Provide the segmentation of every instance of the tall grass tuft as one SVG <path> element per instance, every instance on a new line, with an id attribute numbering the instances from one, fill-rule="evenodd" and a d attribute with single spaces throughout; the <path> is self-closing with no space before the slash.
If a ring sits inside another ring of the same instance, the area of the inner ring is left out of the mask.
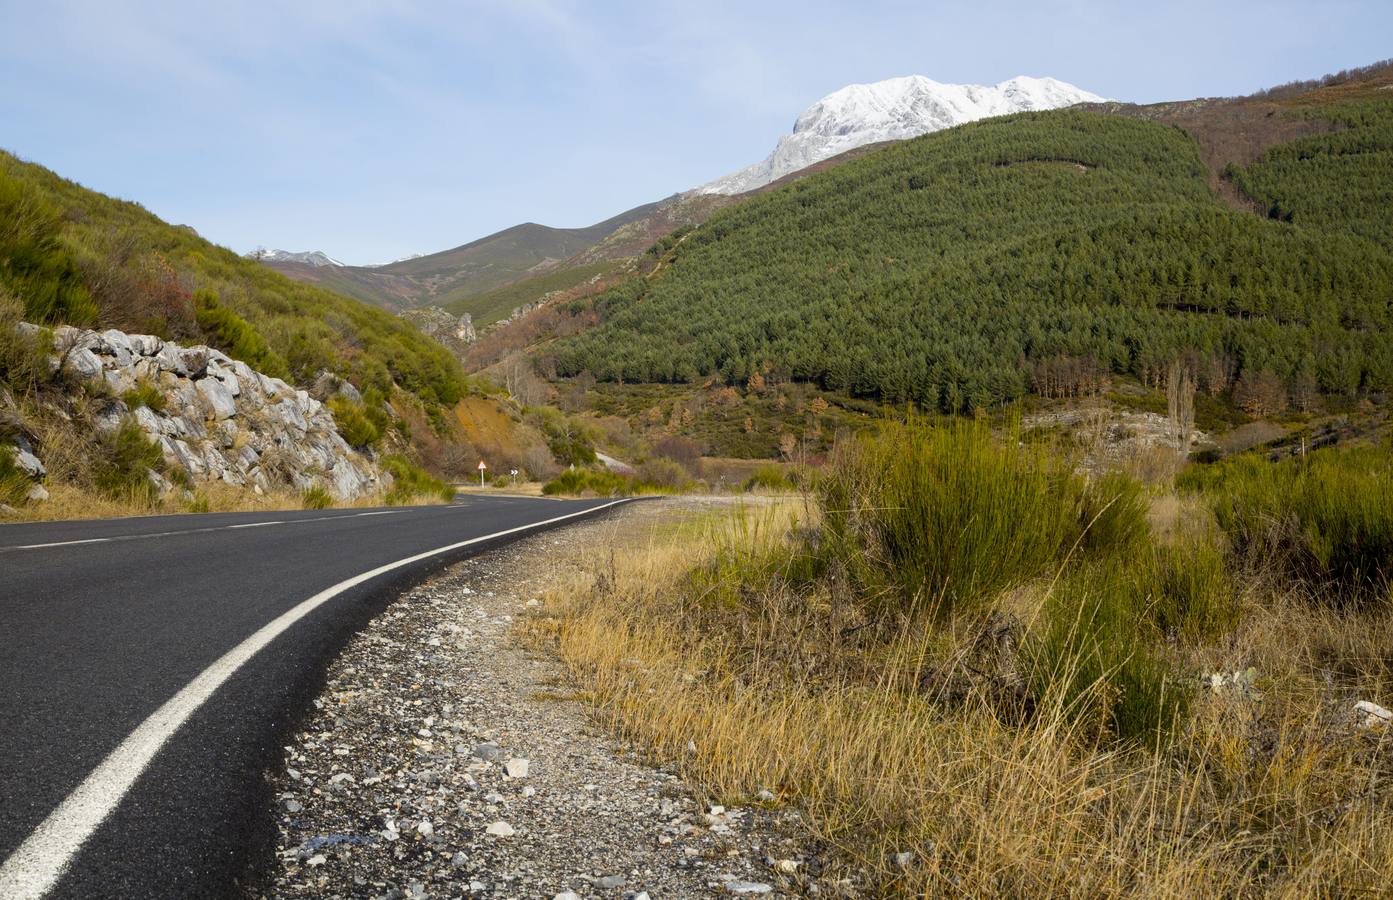
<path id="1" fill-rule="evenodd" d="M 1219 465 L 1193 470 L 1181 478 L 1178 484 L 1207 494 L 1219 523 L 1250 568 L 1271 571 L 1335 603 L 1387 602 L 1393 582 L 1393 454 L 1386 446 L 1321 450 L 1273 464 L 1254 454 L 1236 458 Z"/>
<path id="2" fill-rule="evenodd" d="M 405 504 L 425 498 L 448 503 L 455 499 L 456 493 L 454 488 L 442 480 L 434 477 L 401 455 L 386 455 L 382 460 L 382 467 L 393 479 L 393 485 L 384 499 L 389 504 Z"/>
<path id="3" fill-rule="evenodd" d="M 334 502 L 333 496 L 324 488 L 318 485 L 313 485 L 301 491 L 301 504 L 304 509 L 319 510 L 330 508 Z"/>
<path id="4" fill-rule="evenodd" d="M 167 403 L 162 392 L 154 382 L 146 377 L 138 380 L 134 388 L 123 393 L 122 398 L 132 410 L 140 406 L 145 406 L 155 412 L 163 412 Z"/>
<path id="5" fill-rule="evenodd" d="M 986 600 L 1048 572 L 1079 549 L 1096 554 L 1133 548 L 1145 539 L 1147 527 L 1139 488 L 1123 478 L 1109 478 L 1092 485 L 1055 462 L 1041 446 L 1021 443 L 1014 430 L 998 441 L 983 421 L 959 421 L 937 428 L 915 421 L 888 425 L 874 435 L 857 438 L 839 448 L 832 471 L 819 485 L 826 546 L 867 596 L 876 596 L 913 609 L 932 608 L 942 616 L 978 609 Z"/>
<path id="6" fill-rule="evenodd" d="M 150 473 L 163 471 L 164 461 L 159 446 L 148 439 L 134 419 L 127 417 L 114 432 L 103 440 L 99 457 L 93 461 L 92 479 L 95 485 L 101 492 L 115 498 L 127 498 L 144 505 L 150 505 L 157 499 L 155 486 L 150 477 Z"/>
<path id="7" fill-rule="evenodd" d="M 20 506 L 27 502 L 31 482 L 28 476 L 16 465 L 13 447 L 0 443 L 0 503 L 12 506 Z"/>
<path id="8" fill-rule="evenodd" d="M 1044 623 L 1029 651 L 1029 679 L 1036 702 L 1055 709 L 1066 718 L 1098 728 L 1101 733 L 1127 740 L 1169 733 L 1186 708 L 1190 691 L 1170 675 L 1170 668 L 1157 649 L 1157 636 L 1151 621 L 1147 577 L 1138 575 L 1132 559 L 1116 558 L 1077 567 L 1054 585 L 1043 612 Z"/>
<path id="9" fill-rule="evenodd" d="M 794 486 L 783 466 L 772 464 L 763 465 L 756 469 L 742 485 L 743 489 L 748 492 L 765 491 L 780 493 L 787 493 L 794 490 Z"/>

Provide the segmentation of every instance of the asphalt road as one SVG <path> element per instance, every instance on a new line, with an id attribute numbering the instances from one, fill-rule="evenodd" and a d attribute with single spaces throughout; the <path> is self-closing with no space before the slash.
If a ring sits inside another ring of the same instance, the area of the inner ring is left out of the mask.
<path id="1" fill-rule="evenodd" d="M 237 895 L 256 888 L 257 860 L 268 851 L 275 831 L 262 772 L 278 763 L 282 739 L 322 682 L 324 668 L 351 635 L 410 583 L 511 536 L 461 547 L 375 575 L 326 599 L 260 646 L 257 638 L 307 600 L 359 574 L 441 547 L 603 506 L 608 502 L 475 497 L 436 507 L 190 515 L 0 526 L 0 862 L 0 893 L 34 891 L 35 877 L 16 875 L 19 860 L 38 859 L 56 872 L 43 887 L 53 897 L 195 897 Z M 132 769 L 126 788 L 111 774 L 186 695 L 234 656 L 259 648 L 159 740 L 144 768 Z M 90 830 L 81 823 L 93 799 L 118 802 L 108 814 L 91 814 Z"/>

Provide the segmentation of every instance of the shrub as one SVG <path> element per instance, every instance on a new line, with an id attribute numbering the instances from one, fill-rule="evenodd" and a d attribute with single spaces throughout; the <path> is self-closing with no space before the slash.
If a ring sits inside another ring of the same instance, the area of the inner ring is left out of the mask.
<path id="1" fill-rule="evenodd" d="M 29 390 L 48 379 L 47 355 L 51 347 L 51 337 L 45 332 L 35 335 L 27 335 L 17 330 L 24 317 L 24 305 L 0 284 L 0 382 L 20 391 Z"/>
<path id="2" fill-rule="evenodd" d="M 14 448 L 0 443 L 0 503 L 15 506 L 23 505 L 27 501 L 31 483 L 27 474 L 20 470 L 15 460 Z"/>
<path id="3" fill-rule="evenodd" d="M 1082 535 L 1081 544 L 1087 554 L 1112 553 L 1129 556 L 1134 555 L 1150 545 L 1150 529 L 1146 515 L 1146 503 L 1140 483 L 1134 479 L 1116 474 L 1109 474 L 1090 482 L 1083 492 L 1079 521 Z"/>
<path id="4" fill-rule="evenodd" d="M 301 491 L 301 504 L 303 508 L 319 510 L 331 507 L 335 501 L 333 497 L 324 487 L 317 485 L 313 485 Z"/>
<path id="5" fill-rule="evenodd" d="M 151 380 L 143 378 L 138 380 L 136 386 L 122 395 L 122 399 L 133 409 L 140 406 L 145 406 L 156 412 L 164 412 L 166 401 L 162 392 Z"/>
<path id="6" fill-rule="evenodd" d="M 1136 569 L 1149 584 L 1150 600 L 1148 608 L 1150 617 L 1162 631 L 1192 639 L 1215 637 L 1232 628 L 1237 622 L 1239 611 L 1238 590 L 1228 572 L 1226 554 L 1212 535 L 1203 534 L 1182 538 L 1176 545 L 1156 547 L 1148 550 L 1149 558 Z"/>
<path id="7" fill-rule="evenodd" d="M 1190 689 L 1170 676 L 1169 667 L 1156 650 L 1157 640 L 1146 618 L 1146 578 L 1137 578 L 1127 559 L 1113 559 L 1080 566 L 1059 580 L 1053 589 L 1042 613 L 1044 623 L 1028 650 L 1028 679 L 1039 704 L 1055 706 L 1069 718 L 1125 740 L 1169 732 L 1186 708 Z"/>
<path id="8" fill-rule="evenodd" d="M 687 469 L 676 461 L 665 457 L 656 457 L 641 464 L 637 470 L 637 480 L 653 488 L 664 491 L 681 491 L 687 489 L 692 483 Z"/>
<path id="9" fill-rule="evenodd" d="M 421 497 L 433 497 L 448 502 L 453 501 L 456 496 L 455 488 L 442 480 L 434 477 L 401 455 L 386 455 L 382 461 L 382 468 L 393 477 L 393 485 L 384 498 L 387 504 L 404 504 Z"/>
<path id="10" fill-rule="evenodd" d="M 1321 449 L 1305 456 L 1273 463 L 1250 453 L 1212 466 L 1186 471 L 1178 483 L 1183 487 L 1201 492 L 1209 499 L 1220 527 L 1227 533 L 1237 554 L 1254 567 L 1277 571 L 1280 576 L 1337 603 L 1387 600 L 1393 578 L 1393 454 L 1384 448 Z"/>
<path id="11" fill-rule="evenodd" d="M 155 487 L 149 476 L 151 472 L 161 472 L 164 468 L 164 460 L 159 445 L 149 440 L 134 419 L 128 417 L 108 436 L 102 440 L 98 456 L 93 465 L 93 484 L 104 493 L 115 498 L 129 498 L 150 503 L 155 499 Z"/>
<path id="12" fill-rule="evenodd" d="M 764 490 L 774 492 L 785 492 L 792 491 L 794 487 L 783 467 L 773 464 L 759 466 L 743 484 L 743 489 L 747 491 Z"/>
<path id="13" fill-rule="evenodd" d="M 76 260 L 61 239 L 62 222 L 58 212 L 35 188 L 0 171 L 0 285 L 23 299 L 26 319 L 38 323 L 69 322 L 75 324 L 91 324 L 98 318 L 96 305 L 83 282 Z"/>
<path id="14" fill-rule="evenodd" d="M 938 429 L 916 421 L 889 425 L 840 447 L 831 471 L 819 486 L 827 545 L 868 596 L 891 596 L 912 607 L 932 606 L 943 613 L 969 606 L 1039 575 L 1057 563 L 1079 538 L 1084 481 L 1052 464 L 1042 449 L 1023 446 L 1012 436 L 998 443 L 983 422 L 962 420 Z"/>
<path id="15" fill-rule="evenodd" d="M 563 472 L 556 478 L 546 483 L 542 489 L 544 495 L 578 495 L 623 496 L 633 493 L 630 480 L 607 470 L 572 468 Z"/>
<path id="16" fill-rule="evenodd" d="M 346 397 L 334 396 L 329 399 L 327 404 L 334 417 L 338 431 L 347 443 L 355 447 L 366 448 L 376 445 L 382 440 L 383 433 L 378 425 L 368 414 L 364 404 L 356 403 Z"/>
<path id="17" fill-rule="evenodd" d="M 285 360 L 275 353 L 250 323 L 232 310 L 220 304 L 216 292 L 203 288 L 193 294 L 197 326 L 205 333 L 209 342 L 231 356 L 264 373 L 276 377 L 288 377 L 289 373 Z"/>
<path id="18" fill-rule="evenodd" d="M 701 454 L 701 448 L 695 441 L 680 435 L 667 435 L 657 440 L 653 446 L 653 452 L 658 456 L 667 458 L 679 464 L 689 472 L 695 472 L 700 462 Z"/>

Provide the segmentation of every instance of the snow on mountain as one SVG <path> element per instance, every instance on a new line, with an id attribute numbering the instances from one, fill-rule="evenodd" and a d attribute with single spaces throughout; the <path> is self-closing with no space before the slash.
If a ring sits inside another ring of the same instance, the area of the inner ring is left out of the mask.
<path id="1" fill-rule="evenodd" d="M 988 117 L 1026 111 L 1060 108 L 1083 102 L 1101 102 L 1104 98 L 1053 78 L 1016 77 L 993 86 L 944 84 L 914 74 L 873 83 L 849 85 L 819 100 L 798 117 L 792 133 L 781 137 L 773 153 L 761 162 L 697 188 L 698 193 L 737 194 L 757 188 L 814 163 L 862 145 L 882 141 L 906 139 Z"/>
<path id="2" fill-rule="evenodd" d="M 371 264 L 365 264 L 361 268 L 380 268 L 398 263 L 407 261 L 423 257 L 425 253 L 412 253 L 385 263 Z"/>
<path id="3" fill-rule="evenodd" d="M 321 251 L 312 251 L 294 252 L 277 249 L 258 248 L 246 255 L 265 262 L 281 262 L 304 263 L 315 267 L 330 266 L 344 266 L 345 264 L 329 256 Z"/>

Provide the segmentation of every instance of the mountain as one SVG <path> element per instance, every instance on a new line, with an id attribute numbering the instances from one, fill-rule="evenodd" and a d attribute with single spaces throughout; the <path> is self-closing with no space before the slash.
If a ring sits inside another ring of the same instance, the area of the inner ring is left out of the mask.
<path id="1" fill-rule="evenodd" d="M 523 223 L 448 250 L 408 258 L 377 266 L 323 265 L 300 259 L 267 259 L 262 262 L 292 279 L 311 283 L 394 311 L 428 305 L 443 306 L 470 295 L 480 294 L 532 275 L 542 273 L 592 246 L 612 232 L 653 212 L 659 204 L 652 202 L 589 226 L 578 228 L 557 228 L 534 223 Z"/>
<path id="2" fill-rule="evenodd" d="M 792 133 L 781 138 L 772 154 L 759 163 L 699 187 L 699 193 L 736 194 L 752 191 L 783 176 L 862 145 L 910 138 L 988 117 L 1021 112 L 1061 108 L 1084 102 L 1103 102 L 1103 98 L 1053 78 L 1016 77 L 993 86 L 943 84 L 915 74 L 868 84 L 852 84 L 824 97 L 797 117 Z"/>
<path id="3" fill-rule="evenodd" d="M 334 259 L 321 251 L 311 251 L 295 252 L 276 249 L 257 248 L 246 255 L 250 258 L 269 263 L 275 262 L 284 263 L 299 263 L 314 267 L 333 266 L 341 266 L 345 264 Z"/>
<path id="4" fill-rule="evenodd" d="M 756 372 L 767 382 L 812 381 L 826 390 L 950 411 L 973 410 L 1033 393 L 1059 397 L 1094 391 L 1117 376 L 1155 385 L 1178 359 L 1194 372 L 1203 395 L 1273 408 L 1339 406 L 1393 392 L 1393 220 L 1387 215 L 1393 160 L 1393 65 L 1313 88 L 1246 100 L 1185 102 L 1156 108 L 1068 109 L 996 117 L 896 143 L 721 210 L 679 240 L 666 243 L 657 267 L 589 301 L 552 312 L 575 320 L 535 337 L 541 370 L 618 382 L 744 383 Z M 1216 176 L 1245 201 L 1236 205 L 1213 187 Z M 1204 131 L 1175 127 L 1199 116 Z M 1258 140 L 1248 126 L 1268 121 Z"/>

